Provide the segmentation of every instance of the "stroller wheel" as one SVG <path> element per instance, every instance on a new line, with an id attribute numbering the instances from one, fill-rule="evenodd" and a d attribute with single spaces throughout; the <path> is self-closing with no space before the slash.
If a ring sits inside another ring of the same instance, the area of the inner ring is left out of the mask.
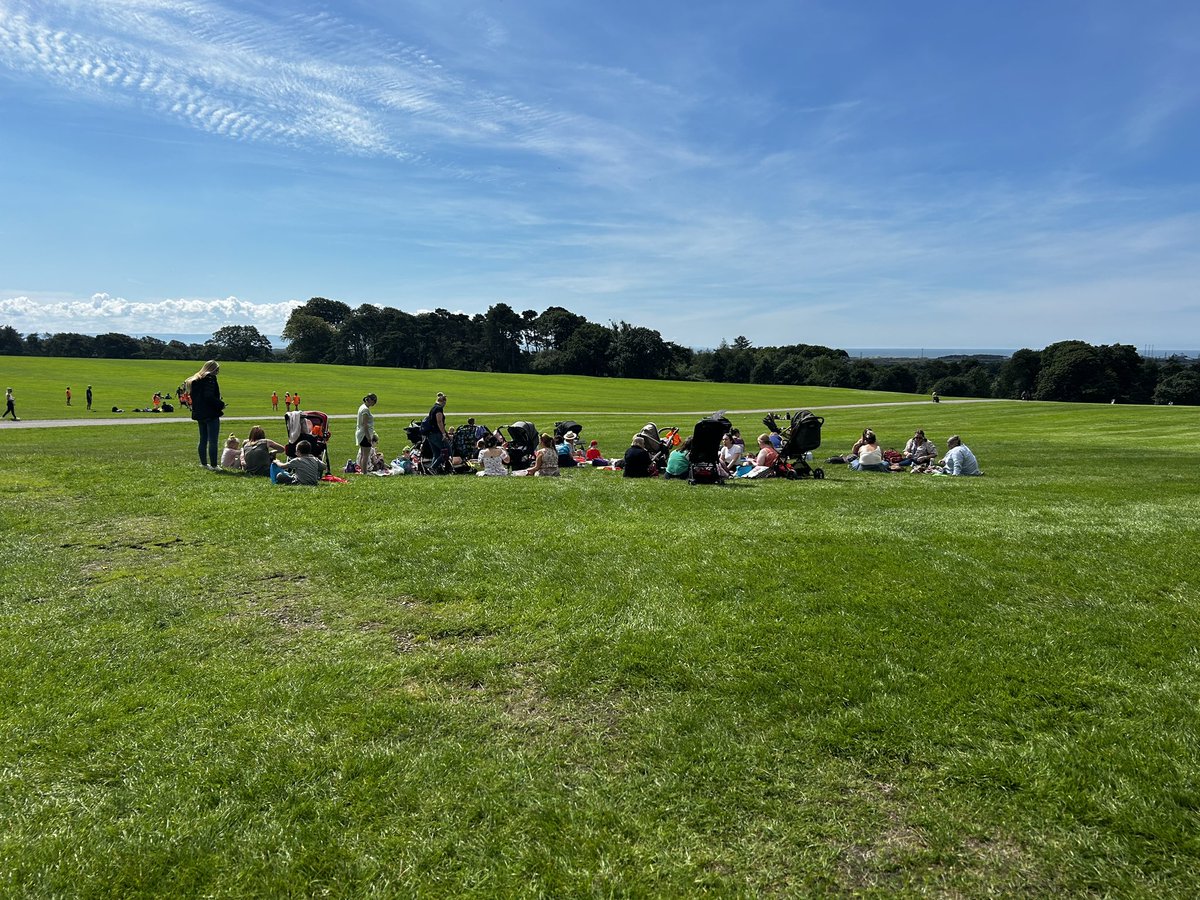
<path id="1" fill-rule="evenodd" d="M 825 471 L 821 468 L 816 468 L 813 472 L 814 479 L 819 480 L 823 480 L 825 477 Z"/>

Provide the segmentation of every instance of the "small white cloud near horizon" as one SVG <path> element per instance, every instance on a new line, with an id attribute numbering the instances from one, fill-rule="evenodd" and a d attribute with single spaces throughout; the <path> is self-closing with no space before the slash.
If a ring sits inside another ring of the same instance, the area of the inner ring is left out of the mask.
<path id="1" fill-rule="evenodd" d="M 270 303 L 254 303 L 231 296 L 224 298 L 181 298 L 156 301 L 132 301 L 100 292 L 85 300 L 59 299 L 38 299 L 22 296 L 0 299 L 0 325 L 9 325 L 23 333 L 53 333 L 60 332 L 93 333 L 119 332 L 134 336 L 165 333 L 193 334 L 233 324 L 250 324 L 265 333 L 279 334 L 294 308 L 304 305 L 302 301 L 292 300 Z"/>

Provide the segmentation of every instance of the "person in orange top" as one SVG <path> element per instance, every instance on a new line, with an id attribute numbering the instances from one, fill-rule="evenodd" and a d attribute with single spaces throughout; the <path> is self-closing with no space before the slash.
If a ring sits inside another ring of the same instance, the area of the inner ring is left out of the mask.
<path id="1" fill-rule="evenodd" d="M 277 392 L 273 390 L 271 396 L 271 402 L 273 411 L 277 412 L 278 404 L 279 400 Z"/>
<path id="2" fill-rule="evenodd" d="M 292 401 L 292 397 L 290 392 L 285 392 L 285 411 L 291 411 Z"/>
<path id="3" fill-rule="evenodd" d="M 300 400 L 298 392 L 293 392 L 292 398 L 293 406 L 295 411 L 300 411 L 301 407 L 300 404 Z"/>
<path id="4" fill-rule="evenodd" d="M 68 385 L 66 388 L 66 405 L 71 407 L 72 394 L 71 389 Z"/>

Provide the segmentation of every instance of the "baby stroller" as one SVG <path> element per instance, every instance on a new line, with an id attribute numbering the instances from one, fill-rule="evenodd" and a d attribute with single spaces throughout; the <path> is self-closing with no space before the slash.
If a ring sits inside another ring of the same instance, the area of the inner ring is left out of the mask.
<path id="1" fill-rule="evenodd" d="M 554 437 L 556 444 L 562 442 L 567 432 L 574 432 L 577 438 L 581 436 L 584 427 L 575 421 L 568 420 L 555 423 L 554 433 Z"/>
<path id="2" fill-rule="evenodd" d="M 689 478 L 689 484 L 721 484 L 723 480 L 718 463 L 721 439 L 732 427 L 730 421 L 719 412 L 697 422 L 691 440 Z"/>
<path id="3" fill-rule="evenodd" d="M 413 474 L 430 475 L 437 474 L 433 446 L 422 431 L 420 422 L 414 421 L 404 428 L 406 439 L 413 450 Z"/>
<path id="4" fill-rule="evenodd" d="M 644 446 L 651 456 L 652 464 L 659 469 L 665 468 L 670 451 L 682 443 L 678 428 L 671 427 L 660 433 L 655 423 L 647 423 L 639 433 L 643 440 Z"/>
<path id="5" fill-rule="evenodd" d="M 507 427 L 510 438 L 507 445 L 507 451 L 511 467 L 514 471 L 527 468 L 531 465 L 539 444 L 539 433 L 534 423 L 523 421 L 518 421 Z"/>
<path id="6" fill-rule="evenodd" d="M 297 445 L 302 441 L 308 441 L 311 447 L 312 455 L 320 459 L 327 475 L 331 473 L 328 450 L 330 434 L 328 414 L 318 411 L 294 411 L 285 413 L 284 418 L 288 436 L 286 447 L 287 457 L 295 457 L 297 453 Z"/>
<path id="7" fill-rule="evenodd" d="M 778 424 L 779 415 L 772 413 L 762 419 L 769 431 L 780 435 L 782 442 L 779 459 L 780 476 L 792 478 L 813 478 L 820 481 L 826 475 L 821 468 L 812 469 L 809 465 L 814 450 L 821 446 L 821 431 L 824 419 L 808 410 L 785 414 L 787 424 L 782 430 Z M 791 465 L 787 460 L 796 460 Z"/>

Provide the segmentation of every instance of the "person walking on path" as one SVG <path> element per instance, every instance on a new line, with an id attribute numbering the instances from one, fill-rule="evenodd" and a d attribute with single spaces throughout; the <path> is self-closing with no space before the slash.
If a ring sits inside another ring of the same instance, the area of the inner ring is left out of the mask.
<path id="1" fill-rule="evenodd" d="M 277 392 L 273 390 L 271 396 L 271 401 L 273 412 L 277 412 L 279 399 Z"/>
<path id="2" fill-rule="evenodd" d="M 15 406 L 13 394 L 13 390 L 10 386 L 6 391 L 6 409 L 1 418 L 11 415 L 14 421 L 19 421 L 18 417 L 15 414 Z"/>
<path id="3" fill-rule="evenodd" d="M 364 398 L 358 411 L 355 438 L 358 449 L 358 464 L 360 473 L 366 474 L 369 470 L 372 448 L 372 439 L 376 437 L 374 429 L 374 417 L 372 411 L 377 402 L 377 395 L 369 392 Z"/>
<path id="4" fill-rule="evenodd" d="M 70 386 L 67 386 L 65 394 L 66 398 L 66 406 L 71 407 L 72 394 Z"/>
<path id="5" fill-rule="evenodd" d="M 218 460 L 220 433 L 220 417 L 226 405 L 221 398 L 218 380 L 219 364 L 214 360 L 209 360 L 185 382 L 186 392 L 192 397 L 191 418 L 197 422 L 199 430 L 198 453 L 201 465 L 214 470 L 218 469 Z"/>
<path id="6" fill-rule="evenodd" d="M 93 393 L 92 386 L 88 384 L 86 391 L 86 407 L 88 411 L 92 410 Z"/>

